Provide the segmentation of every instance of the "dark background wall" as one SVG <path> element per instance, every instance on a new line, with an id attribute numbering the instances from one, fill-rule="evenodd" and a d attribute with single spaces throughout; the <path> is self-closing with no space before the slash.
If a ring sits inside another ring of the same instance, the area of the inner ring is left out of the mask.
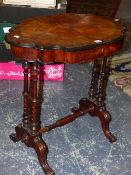
<path id="1" fill-rule="evenodd" d="M 22 7 L 10 6 L 0 5 L 0 21 L 5 21 L 15 23 L 19 23 L 21 20 L 35 16 L 47 15 L 55 13 L 63 13 L 64 11 L 64 9 L 59 9 L 61 10 L 55 9 L 50 9 L 42 8 L 38 8 Z"/>

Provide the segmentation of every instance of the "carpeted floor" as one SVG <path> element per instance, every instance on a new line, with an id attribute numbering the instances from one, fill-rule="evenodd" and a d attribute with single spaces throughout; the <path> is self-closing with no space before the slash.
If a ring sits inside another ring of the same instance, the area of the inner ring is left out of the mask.
<path id="1" fill-rule="evenodd" d="M 48 160 L 50 165 L 55 171 L 57 175 L 127 175 L 131 175 L 131 166 L 130 168 L 131 160 L 131 122 L 130 118 L 131 108 L 131 99 L 122 92 L 117 89 L 113 84 L 109 82 L 107 90 L 107 108 L 111 113 L 113 119 L 110 125 L 111 131 L 117 136 L 118 140 L 116 143 L 112 144 L 108 142 L 104 136 L 97 118 L 92 118 L 88 115 L 85 116 L 61 128 L 58 128 L 44 135 L 43 138 L 46 142 L 49 148 Z M 22 99 L 21 95 L 22 89 L 22 81 L 6 81 L 2 80 L 0 86 L 0 126 L 0 169 L 1 175 L 42 175 L 43 173 L 41 168 L 39 165 L 35 152 L 31 149 L 27 149 L 27 147 L 20 142 L 14 144 L 8 137 L 11 132 L 14 131 L 14 127 L 20 122 L 22 113 Z M 70 107 L 78 105 L 78 101 L 81 97 L 85 97 L 87 94 L 87 89 L 89 86 L 91 70 L 89 64 L 83 64 L 77 65 L 66 65 L 65 70 L 65 78 L 64 82 L 46 82 L 44 88 L 44 100 L 42 112 L 42 125 L 46 125 L 63 116 L 69 114 Z"/>
<path id="2" fill-rule="evenodd" d="M 110 65 L 111 69 L 111 73 L 109 77 L 110 80 L 114 83 L 116 87 L 120 88 L 124 93 L 131 97 L 131 53 L 125 53 L 127 54 L 123 54 L 120 56 L 115 56 L 112 58 L 111 67 Z"/>

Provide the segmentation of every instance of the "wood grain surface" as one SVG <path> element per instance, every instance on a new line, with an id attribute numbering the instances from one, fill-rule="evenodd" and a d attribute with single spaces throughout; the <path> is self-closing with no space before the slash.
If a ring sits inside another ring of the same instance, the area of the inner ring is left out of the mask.
<path id="1" fill-rule="evenodd" d="M 58 14 L 46 16 L 40 16 L 33 18 L 25 20 L 20 24 L 15 26 L 7 36 L 6 40 L 16 49 L 17 46 L 21 47 L 21 53 L 28 52 L 26 57 L 29 57 L 28 54 L 30 52 L 37 49 L 34 56 L 38 58 L 38 50 L 48 51 L 48 55 L 53 53 L 53 54 L 63 56 L 63 59 L 59 59 L 47 60 L 48 61 L 65 61 L 64 57 L 63 52 L 78 52 L 96 49 L 96 51 L 98 47 L 102 47 L 106 45 L 112 45 L 117 43 L 120 49 L 120 42 L 123 41 L 123 28 L 120 23 L 116 20 L 112 20 L 107 18 L 93 15 L 82 14 L 66 13 Z M 70 59 L 70 61 L 66 59 L 66 62 L 73 62 Z M 78 61 L 77 62 L 86 61 L 84 60 Z M 17 52 L 20 49 L 20 48 L 17 48 Z"/>

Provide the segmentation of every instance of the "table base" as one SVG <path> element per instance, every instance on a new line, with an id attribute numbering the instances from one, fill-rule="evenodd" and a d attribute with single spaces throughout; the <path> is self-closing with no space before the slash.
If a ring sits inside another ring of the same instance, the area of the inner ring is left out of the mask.
<path id="1" fill-rule="evenodd" d="M 75 120 L 75 119 L 88 113 L 92 116 L 98 117 L 101 123 L 102 129 L 107 139 L 112 143 L 116 141 L 116 137 L 110 132 L 109 128 L 109 124 L 111 120 L 110 113 L 106 109 L 104 102 L 105 91 L 104 91 L 107 79 L 107 58 L 103 58 L 101 64 L 98 64 L 98 61 L 95 61 L 92 71 L 92 76 L 91 85 L 89 91 L 89 98 L 82 98 L 79 102 L 79 107 L 72 108 L 72 114 L 65 117 L 59 120 L 54 123 L 44 127 L 45 128 L 41 128 L 40 121 L 41 106 L 43 99 L 42 100 L 43 86 L 43 81 L 40 80 L 43 76 L 43 66 L 38 62 L 25 62 L 24 67 L 24 90 L 23 94 L 24 98 L 24 110 L 22 124 L 18 125 L 15 129 L 15 133 L 11 134 L 10 137 L 14 142 L 20 141 L 24 143 L 28 147 L 32 147 L 36 151 L 38 158 L 40 164 L 42 168 L 46 175 L 54 175 L 55 173 L 48 164 L 47 159 L 48 149 L 46 144 L 42 138 L 42 134 L 46 132 L 50 131 L 55 128 L 63 126 Z M 30 78 L 28 77 L 30 73 Z"/>

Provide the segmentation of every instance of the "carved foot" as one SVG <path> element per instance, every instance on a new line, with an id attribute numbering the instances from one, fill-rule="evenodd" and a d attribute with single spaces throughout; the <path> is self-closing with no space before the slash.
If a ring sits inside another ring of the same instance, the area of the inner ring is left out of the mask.
<path id="1" fill-rule="evenodd" d="M 37 154 L 39 162 L 42 168 L 46 175 L 55 175 L 55 172 L 51 169 L 49 165 L 48 166 L 47 157 L 48 149 L 45 143 L 42 139 L 43 138 L 38 137 L 40 138 L 36 138 L 35 141 L 34 146 L 33 146 Z"/>
<path id="2" fill-rule="evenodd" d="M 96 101 L 92 101 L 86 98 L 82 98 L 79 102 L 79 106 L 78 108 L 76 107 L 71 109 L 73 110 L 70 110 L 74 113 L 79 112 L 77 111 L 81 111 L 81 115 L 83 112 L 83 115 L 87 113 L 88 113 L 92 116 L 95 116 L 99 118 L 101 123 L 102 129 L 107 139 L 112 143 L 116 141 L 117 140 L 115 136 L 110 132 L 109 128 L 109 124 L 111 120 L 111 117 L 108 111 L 106 111 L 106 109 L 99 106 L 94 102 Z"/>
<path id="3" fill-rule="evenodd" d="M 17 142 L 23 139 L 22 138 L 21 136 L 22 136 L 20 132 L 19 131 L 21 127 L 19 124 L 15 129 L 15 133 L 13 133 L 9 135 L 10 139 L 14 142 Z"/>
<path id="4" fill-rule="evenodd" d="M 117 140 L 115 136 L 110 132 L 109 128 L 109 124 L 111 120 L 111 117 L 108 111 L 106 111 L 105 107 L 103 108 L 100 107 L 96 104 L 92 102 L 90 103 L 93 103 L 94 107 L 94 110 L 89 112 L 92 116 L 95 116 L 99 118 L 100 120 L 103 132 L 108 140 L 112 143 L 116 141 Z"/>
<path id="5" fill-rule="evenodd" d="M 111 143 L 112 143 L 116 141 L 118 139 L 110 132 L 109 128 L 109 124 L 111 120 L 111 116 L 110 116 L 109 112 L 105 111 L 99 111 L 98 114 L 98 116 L 101 122 L 102 129 L 104 133 L 107 138 L 107 140 L 108 138 Z"/>
<path id="6" fill-rule="evenodd" d="M 25 128 L 21 125 L 20 125 L 15 128 L 16 133 L 14 135 L 14 133 L 10 135 L 11 140 L 13 140 L 15 142 L 20 141 L 24 143 L 27 147 L 31 147 L 34 148 L 37 154 L 39 162 L 42 168 L 46 175 L 55 175 L 55 172 L 51 169 L 49 165 L 48 166 L 47 157 L 48 149 L 44 141 L 42 140 L 41 135 L 39 136 L 35 136 L 29 133 L 31 132 Z"/>
<path id="7" fill-rule="evenodd" d="M 26 144 L 26 146 L 34 148 L 35 152 L 36 151 L 38 158 L 40 164 L 42 168 L 45 173 L 45 175 L 55 175 L 55 172 L 51 169 L 49 165 L 48 166 L 47 157 L 48 149 L 45 143 L 42 139 L 41 136 L 34 137 L 28 133 L 26 139 L 22 141 Z"/>
<path id="8" fill-rule="evenodd" d="M 10 139 L 14 142 L 17 142 L 21 140 L 17 135 L 16 133 L 13 133 L 9 135 Z"/>
<path id="9" fill-rule="evenodd" d="M 117 140 L 117 138 L 108 130 L 110 129 L 106 129 L 106 131 L 103 131 L 108 140 L 112 143 L 116 142 Z M 108 128 L 108 127 L 107 126 L 107 128 Z"/>
<path id="10" fill-rule="evenodd" d="M 41 136 L 33 136 L 28 133 L 27 134 L 27 135 L 23 141 L 23 143 L 25 143 L 27 147 L 31 147 L 34 148 L 35 152 L 36 151 L 39 162 L 42 168 L 45 173 L 45 175 L 55 175 L 55 172 L 51 169 L 49 165 L 48 166 L 47 157 L 48 149 L 45 143 L 42 139 Z"/>

